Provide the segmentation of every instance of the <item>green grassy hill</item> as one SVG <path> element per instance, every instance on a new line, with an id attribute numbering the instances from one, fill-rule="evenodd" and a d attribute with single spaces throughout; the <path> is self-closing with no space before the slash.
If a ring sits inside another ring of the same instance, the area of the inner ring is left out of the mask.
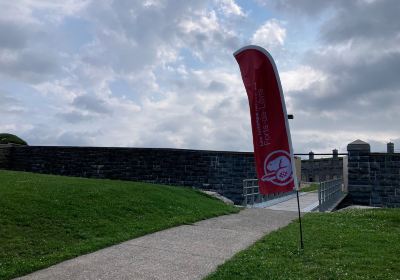
<path id="1" fill-rule="evenodd" d="M 0 144 L 6 144 L 10 143 L 22 145 L 27 145 L 26 141 L 23 140 L 17 136 L 12 134 L 4 133 L 0 133 Z"/>
<path id="2" fill-rule="evenodd" d="M 8 279 L 25 274 L 70 258 L 149 233 L 182 224 L 192 223 L 199 220 L 239 211 L 235 207 L 226 205 L 219 201 L 192 189 L 122 181 L 77 178 L 36 174 L 21 172 L 0 171 L 0 279 Z"/>
<path id="3" fill-rule="evenodd" d="M 299 242 L 299 228 L 297 220 L 288 226 L 266 236 L 248 249 L 241 252 L 218 268 L 216 272 L 209 276 L 206 280 L 265 279 L 277 280 L 320 279 L 400 279 L 399 255 L 400 251 L 400 209 L 376 209 L 372 210 L 352 210 L 330 213 L 310 213 L 304 216 L 303 222 L 304 238 L 304 250 L 298 250 Z"/>

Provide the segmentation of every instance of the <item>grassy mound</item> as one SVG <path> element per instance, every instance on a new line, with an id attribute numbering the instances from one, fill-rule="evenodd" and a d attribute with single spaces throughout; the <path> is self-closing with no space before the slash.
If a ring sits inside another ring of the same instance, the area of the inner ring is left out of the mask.
<path id="1" fill-rule="evenodd" d="M 25 274 L 70 258 L 149 233 L 182 224 L 190 223 L 206 218 L 239 211 L 237 209 L 192 189 L 122 181 L 77 178 L 36 174 L 21 172 L 0 171 L 0 279 L 8 279 Z"/>
<path id="2" fill-rule="evenodd" d="M 10 143 L 23 145 L 27 145 L 27 142 L 23 140 L 17 136 L 12 134 L 4 133 L 0 133 L 0 144 L 6 144 Z"/>
<path id="3" fill-rule="evenodd" d="M 400 209 L 380 209 L 376 210 L 355 210 L 332 213 L 315 213 L 307 214 L 304 218 L 305 250 L 298 252 L 298 222 L 293 223 L 288 226 L 265 237 L 247 250 L 241 252 L 232 259 L 220 267 L 214 274 L 210 275 L 207 279 L 286 279 L 399 279 L 400 271 L 399 261 L 400 245 Z"/>

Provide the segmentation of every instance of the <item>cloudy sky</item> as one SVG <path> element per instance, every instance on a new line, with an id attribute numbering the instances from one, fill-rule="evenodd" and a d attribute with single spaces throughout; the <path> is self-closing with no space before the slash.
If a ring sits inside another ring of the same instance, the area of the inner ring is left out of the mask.
<path id="1" fill-rule="evenodd" d="M 274 56 L 282 81 L 288 111 L 296 116 L 290 123 L 295 152 L 330 152 L 334 147 L 345 153 L 347 143 L 359 138 L 370 142 L 373 150 L 384 151 L 386 142 L 391 141 L 400 149 L 400 24 L 399 16 L 400 0 L 336 0 L 324 1 L 302 0 L 214 0 L 210 1 L 172 0 L 100 0 L 63 0 L 0 0 L 0 131 L 19 135 L 32 145 L 126 146 L 135 147 L 163 147 L 220 150 L 253 151 L 248 102 L 237 65 L 232 55 L 235 50 L 247 44 L 257 44 L 267 49 Z"/>

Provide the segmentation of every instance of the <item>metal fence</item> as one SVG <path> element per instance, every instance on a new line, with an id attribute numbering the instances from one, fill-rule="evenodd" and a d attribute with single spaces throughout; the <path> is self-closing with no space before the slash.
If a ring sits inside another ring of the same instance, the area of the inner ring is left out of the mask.
<path id="1" fill-rule="evenodd" d="M 343 191 L 343 179 L 333 179 L 335 180 L 323 181 L 325 182 L 320 182 L 318 190 L 318 194 L 319 206 L 318 208 L 320 212 L 322 212 L 330 210 L 336 206 L 345 195 Z"/>
<path id="2" fill-rule="evenodd" d="M 250 204 L 251 205 L 255 204 L 260 198 L 259 188 L 258 183 L 258 179 L 246 179 L 244 180 L 243 181 L 243 196 L 244 198 L 243 205 L 246 206 Z"/>
<path id="3" fill-rule="evenodd" d="M 258 203 L 262 203 L 270 200 L 289 195 L 295 192 L 283 192 L 266 195 L 263 195 L 259 193 L 258 179 L 246 179 L 244 180 L 243 181 L 243 205 L 246 206 L 251 206 Z"/>
<path id="4" fill-rule="evenodd" d="M 343 188 L 343 179 L 342 178 L 321 182 L 319 183 L 318 192 L 318 208 L 320 212 L 329 211 L 333 208 L 342 200 L 345 195 Z M 244 179 L 243 182 L 243 206 L 251 206 L 256 204 L 261 203 L 284 196 L 290 195 L 292 193 L 278 193 L 267 195 L 263 195 L 259 193 L 258 179 Z"/>

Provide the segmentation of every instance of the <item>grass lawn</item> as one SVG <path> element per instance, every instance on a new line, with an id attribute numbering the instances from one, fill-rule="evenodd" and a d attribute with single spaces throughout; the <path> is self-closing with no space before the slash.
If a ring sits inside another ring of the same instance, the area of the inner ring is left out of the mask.
<path id="1" fill-rule="evenodd" d="M 305 215 L 303 227 L 304 231 L 305 249 L 299 252 L 298 247 L 298 223 L 295 222 L 284 228 L 268 235 L 247 250 L 241 252 L 223 265 L 213 274 L 205 279 L 230 279 L 340 279 L 400 279 L 400 209 L 379 209 L 377 210 L 355 210 L 331 213 L 312 213 Z"/>
<path id="2" fill-rule="evenodd" d="M 300 189 L 301 192 L 308 192 L 317 191 L 319 187 L 319 184 L 317 183 L 312 183 L 306 187 Z"/>
<path id="3" fill-rule="evenodd" d="M 226 205 L 219 201 L 192 189 L 122 181 L 89 179 L 35 174 L 22 172 L 0 171 L 0 279 L 8 279 L 28 273 L 76 256 L 149 233 L 182 224 L 190 223 L 206 218 L 239 211 L 235 207 Z"/>

